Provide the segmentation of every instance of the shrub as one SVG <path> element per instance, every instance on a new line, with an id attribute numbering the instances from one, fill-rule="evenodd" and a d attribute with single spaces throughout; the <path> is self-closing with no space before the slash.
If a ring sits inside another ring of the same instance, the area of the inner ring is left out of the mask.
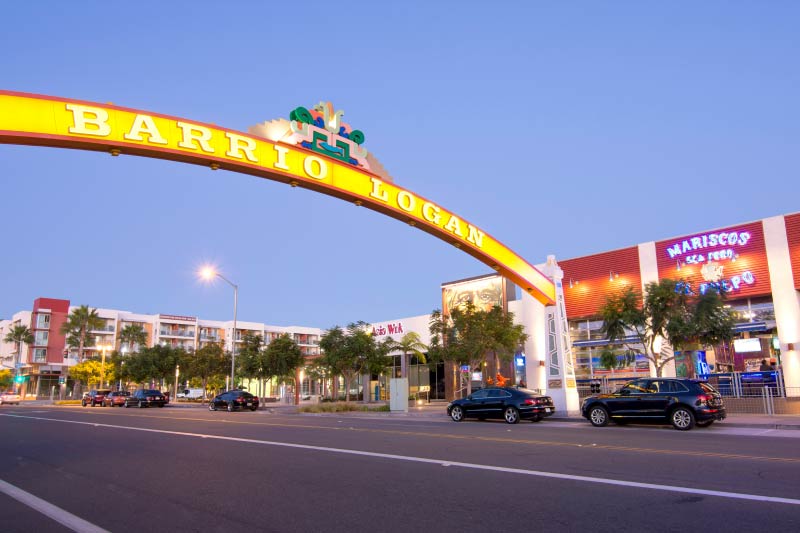
<path id="1" fill-rule="evenodd" d="M 326 413 L 349 412 L 389 412 L 389 405 L 379 405 L 375 406 L 363 405 L 351 402 L 326 402 L 321 404 L 309 405 L 300 407 L 298 411 L 302 413 Z"/>

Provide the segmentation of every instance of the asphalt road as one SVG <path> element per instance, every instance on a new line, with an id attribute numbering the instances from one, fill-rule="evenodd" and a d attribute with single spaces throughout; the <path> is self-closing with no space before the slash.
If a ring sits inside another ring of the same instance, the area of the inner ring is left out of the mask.
<path id="1" fill-rule="evenodd" d="M 664 426 L 612 426 L 597 429 L 588 425 L 548 421 L 510 426 L 498 421 L 456 423 L 436 418 L 283 415 L 265 412 L 209 412 L 203 409 L 143 409 L 3 406 L 0 413 L 0 527 L 7 531 L 69 531 L 62 523 L 72 521 L 72 529 L 146 532 L 200 531 L 537 531 L 733 531 L 800 530 L 800 431 L 731 430 L 719 425 L 683 433 Z"/>

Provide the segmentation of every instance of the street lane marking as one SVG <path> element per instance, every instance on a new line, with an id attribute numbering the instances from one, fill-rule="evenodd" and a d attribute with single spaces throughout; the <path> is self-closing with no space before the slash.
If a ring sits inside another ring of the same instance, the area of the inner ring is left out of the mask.
<path id="1" fill-rule="evenodd" d="M 234 437 L 136 427 L 97 423 L 8 414 L 3 414 L 8 417 L 74 424 L 117 429 L 227 441 L 342 454 L 436 465 L 447 467 L 459 467 L 467 469 L 509 473 L 554 479 L 611 485 L 629 488 L 634 488 L 693 494 L 743 500 L 800 505 L 800 499 L 795 499 L 685 487 L 637 482 L 522 469 L 435 459 L 329 447 Z"/>
<path id="2" fill-rule="evenodd" d="M 83 533 L 109 533 L 108 531 L 97 526 L 25 491 L 0 479 L 0 492 L 1 492 L 22 503 L 70 529 L 76 532 Z"/>
<path id="3" fill-rule="evenodd" d="M 148 415 L 143 414 L 131 414 L 127 416 L 160 420 L 171 420 L 194 421 L 255 426 L 278 427 L 296 429 L 318 429 L 338 431 L 344 430 L 441 439 L 466 440 L 512 444 L 524 444 L 540 446 L 550 446 L 625 452 L 704 457 L 722 459 L 752 460 L 791 463 L 800 463 L 800 458 L 761 456 L 694 450 L 645 448 L 607 444 L 566 442 L 506 437 L 441 434 L 437 433 L 369 428 L 359 428 L 351 426 L 332 426 L 301 424 L 288 424 L 273 422 L 258 422 L 224 419 L 212 419 L 192 417 L 178 417 L 158 415 Z M 88 414 L 110 415 L 114 413 L 94 411 Z"/>

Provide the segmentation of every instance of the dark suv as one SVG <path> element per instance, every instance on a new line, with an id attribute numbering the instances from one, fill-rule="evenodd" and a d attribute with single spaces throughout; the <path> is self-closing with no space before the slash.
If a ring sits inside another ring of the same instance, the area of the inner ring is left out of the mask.
<path id="1" fill-rule="evenodd" d="M 91 408 L 97 405 L 103 406 L 104 398 L 112 391 L 109 390 L 94 390 L 84 393 L 80 404 L 84 407 L 91 404 Z"/>
<path id="2" fill-rule="evenodd" d="M 140 407 L 140 408 L 152 406 L 164 407 L 166 400 L 164 396 L 160 391 L 156 390 L 139 389 L 125 399 L 125 407 L 127 408 L 133 405 Z"/>
<path id="3" fill-rule="evenodd" d="M 646 378 L 629 382 L 616 392 L 609 394 L 596 394 L 584 399 L 582 406 L 582 415 L 597 427 L 606 426 L 610 419 L 619 424 L 630 422 L 648 422 L 671 423 L 677 430 L 690 430 L 696 425 L 700 427 L 708 427 L 716 420 L 723 420 L 726 416 L 726 411 L 720 394 L 711 385 L 699 380 L 680 378 Z"/>

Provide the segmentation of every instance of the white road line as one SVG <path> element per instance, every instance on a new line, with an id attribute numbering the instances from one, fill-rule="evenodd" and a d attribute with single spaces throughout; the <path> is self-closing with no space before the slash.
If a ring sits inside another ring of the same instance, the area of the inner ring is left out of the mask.
<path id="1" fill-rule="evenodd" d="M 81 533 L 107 533 L 109 532 L 91 523 L 25 491 L 0 479 L 0 492 L 4 493 L 14 499 L 36 510 L 55 521 L 76 532 Z"/>
<path id="2" fill-rule="evenodd" d="M 459 467 L 468 469 L 501 472 L 547 478 L 611 485 L 624 487 L 703 495 L 734 499 L 795 505 L 800 505 L 800 499 L 795 499 L 685 487 L 636 482 L 522 469 L 408 456 L 292 443 L 184 432 L 125 426 L 92 422 L 87 422 L 8 414 L 2 414 L 0 416 L 56 422 L 173 435 L 291 448 L 412 462 L 431 464 L 449 467 Z"/>

